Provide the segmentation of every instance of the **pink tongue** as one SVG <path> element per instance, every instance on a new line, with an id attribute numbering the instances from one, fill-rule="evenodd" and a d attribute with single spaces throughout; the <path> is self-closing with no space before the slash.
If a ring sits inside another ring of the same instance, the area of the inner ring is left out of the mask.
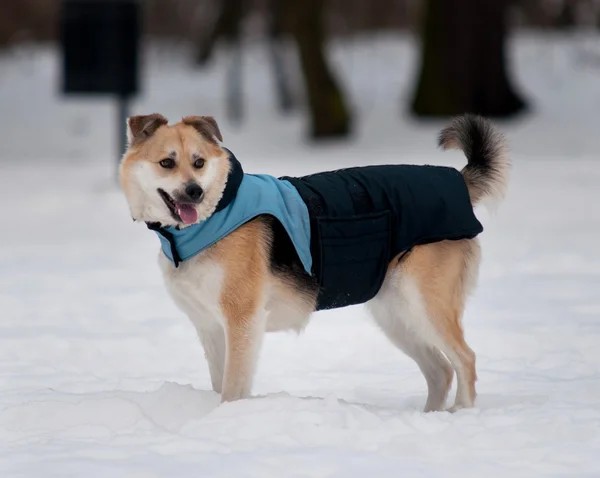
<path id="1" fill-rule="evenodd" d="M 198 216 L 197 212 L 194 206 L 187 204 L 176 204 L 176 211 L 184 223 L 189 225 L 197 222 Z"/>

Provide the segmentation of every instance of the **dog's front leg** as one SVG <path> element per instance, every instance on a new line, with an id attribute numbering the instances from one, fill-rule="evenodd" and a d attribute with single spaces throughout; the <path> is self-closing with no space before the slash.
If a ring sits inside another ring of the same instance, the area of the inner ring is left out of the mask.
<path id="1" fill-rule="evenodd" d="M 266 312 L 262 306 L 246 317 L 226 317 L 226 352 L 225 369 L 222 392 L 222 402 L 247 398 L 250 394 L 257 361 L 265 330 Z"/>
<path id="2" fill-rule="evenodd" d="M 263 224 L 259 221 L 252 221 L 225 238 L 218 246 L 217 252 L 222 265 L 223 275 L 219 304 L 225 332 L 226 353 L 222 395 L 222 402 L 235 400 L 248 397 L 250 394 L 260 347 L 266 328 L 267 313 L 265 309 L 268 291 L 269 273 L 268 236 Z"/>
<path id="3" fill-rule="evenodd" d="M 205 357 L 208 363 L 212 386 L 213 390 L 218 393 L 222 393 L 222 388 L 224 372 L 226 347 L 225 338 L 225 334 L 223 328 L 220 324 L 214 324 L 209 327 L 196 327 L 198 335 L 203 346 Z"/>

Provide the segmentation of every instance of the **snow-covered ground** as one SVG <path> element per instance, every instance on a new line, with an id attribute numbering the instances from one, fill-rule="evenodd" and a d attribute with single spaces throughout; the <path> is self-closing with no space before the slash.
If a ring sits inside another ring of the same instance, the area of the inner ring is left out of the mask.
<path id="1" fill-rule="evenodd" d="M 202 349 L 188 320 L 168 300 L 156 263 L 158 240 L 141 225 L 132 224 L 123 197 L 114 184 L 114 105 L 102 100 L 59 99 L 57 52 L 17 50 L 0 58 L 0 198 L 3 225 L 0 237 L 0 477 L 7 477 L 383 477 L 600 477 L 600 259 L 598 248 L 600 189 L 600 72 L 578 62 L 582 44 L 599 40 L 521 36 L 513 47 L 518 82 L 534 102 L 535 114 L 511 124 L 500 124 L 513 148 L 514 170 L 509 196 L 494 218 L 480 210 L 486 230 L 482 236 L 484 256 L 479 287 L 464 317 L 467 339 L 478 355 L 478 408 L 457 413 L 421 414 L 427 388 L 417 367 L 383 338 L 361 306 L 316 314 L 303 336 L 271 334 L 263 347 L 252 399 L 221 405 L 212 391 Z M 252 48 L 245 66 L 248 119 L 243 130 L 223 119 L 225 58 L 207 72 L 188 70 L 182 57 L 149 55 L 143 94 L 133 105 L 133 112 L 161 112 L 174 120 L 186 114 L 216 114 L 227 144 L 251 172 L 298 174 L 352 165 L 395 162 L 463 165 L 461 154 L 437 152 L 434 138 L 441 124 L 419 124 L 402 116 L 403 105 L 409 97 L 416 57 L 409 38 L 380 38 L 337 47 L 334 58 L 361 117 L 355 142 L 314 147 L 302 143 L 302 117 L 282 118 L 275 113 L 270 74 L 260 48 Z"/>

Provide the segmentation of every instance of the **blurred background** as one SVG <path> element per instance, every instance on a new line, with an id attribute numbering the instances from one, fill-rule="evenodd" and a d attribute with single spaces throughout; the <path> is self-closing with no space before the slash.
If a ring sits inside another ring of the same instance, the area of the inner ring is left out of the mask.
<path id="1" fill-rule="evenodd" d="M 177 117 L 189 114 L 215 114 L 228 140 L 265 135 L 265 150 L 275 147 L 266 143 L 293 143 L 352 142 L 364 137 L 400 138 L 422 120 L 438 120 L 469 111 L 500 119 L 530 122 L 548 112 L 595 107 L 599 100 L 588 84 L 600 71 L 600 49 L 597 38 L 600 27 L 600 0 L 141 0 L 19 0 L 0 0 L 0 106 L 11 113 L 2 124 L 8 130 L 2 146 L 7 153 L 36 158 L 43 147 L 46 156 L 79 160 L 103 155 L 120 148 L 118 131 L 104 124 L 122 121 L 118 114 L 157 111 Z M 126 110 L 119 110 L 116 81 L 128 81 Z M 36 142 L 28 141 L 25 123 L 36 129 Z M 97 35 L 87 41 L 81 36 L 97 28 Z M 571 143 L 580 148 L 581 140 L 577 137 Z M 76 76 L 87 69 L 88 78 Z M 118 7 L 130 8 L 124 15 Z M 135 26 L 127 15 L 135 15 Z"/>

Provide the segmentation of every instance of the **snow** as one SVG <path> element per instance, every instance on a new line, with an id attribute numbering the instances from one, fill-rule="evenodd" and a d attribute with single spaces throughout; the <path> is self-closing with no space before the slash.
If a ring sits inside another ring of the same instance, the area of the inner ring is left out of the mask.
<path id="1" fill-rule="evenodd" d="M 115 105 L 101 99 L 63 99 L 58 96 L 58 56 L 54 50 L 23 50 L 0 58 L 0 103 L 3 113 L 0 153 L 0 200 L 4 224 L 0 241 L 0 476 L 5 477 L 356 477 L 479 477 L 600 476 L 600 298 L 599 214 L 600 88 L 597 71 L 579 63 L 577 54 L 590 38 L 521 35 L 512 42 L 518 84 L 535 100 L 533 115 L 513 123 L 499 123 L 513 149 L 514 167 L 508 198 L 495 215 L 477 211 L 486 228 L 482 236 L 484 258 L 478 290 L 469 302 L 464 320 L 467 340 L 478 355 L 478 407 L 456 413 L 421 414 L 427 388 L 417 366 L 391 345 L 372 324 L 362 306 L 317 313 L 304 334 L 269 334 L 263 347 L 252 399 L 221 405 L 212 390 L 202 350 L 189 321 L 169 300 L 156 263 L 158 242 L 142 225 L 133 224 L 114 178 Z M 133 112 L 159 111 L 174 120 L 185 114 L 216 114 L 227 144 L 251 173 L 298 174 L 353 165 L 395 162 L 464 165 L 461 154 L 437 152 L 434 141 L 442 122 L 420 123 L 403 116 L 417 62 L 411 38 L 379 37 L 336 46 L 335 61 L 360 115 L 357 139 L 347 144 L 307 145 L 302 141 L 303 121 L 299 114 L 284 119 L 275 112 L 270 78 L 263 51 L 254 44 L 245 66 L 248 117 L 242 130 L 224 118 L 223 77 L 228 61 L 224 55 L 210 71 L 188 71 L 184 56 L 148 54 L 144 90 L 133 106 Z"/>

